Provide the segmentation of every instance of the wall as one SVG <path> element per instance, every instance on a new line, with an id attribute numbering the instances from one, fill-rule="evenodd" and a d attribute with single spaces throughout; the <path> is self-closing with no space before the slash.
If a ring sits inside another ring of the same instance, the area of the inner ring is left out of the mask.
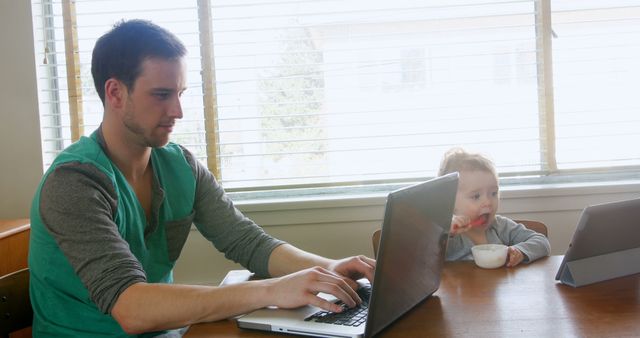
<path id="1" fill-rule="evenodd" d="M 16 1 L 2 0 L 0 4 L 0 44 L 2 48 L 2 62 L 0 62 L 0 73 L 2 77 L 0 84 L 0 151 L 0 191 L 2 195 L 0 206 L 0 218 L 28 218 L 30 203 L 43 171 L 40 138 L 34 45 L 30 1 Z"/>

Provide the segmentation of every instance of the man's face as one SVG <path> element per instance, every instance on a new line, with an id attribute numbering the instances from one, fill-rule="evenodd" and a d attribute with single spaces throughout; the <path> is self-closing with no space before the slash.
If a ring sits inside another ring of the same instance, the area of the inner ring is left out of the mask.
<path id="1" fill-rule="evenodd" d="M 142 70 L 133 87 L 128 90 L 125 103 L 123 123 L 132 141 L 137 144 L 144 147 L 161 147 L 167 144 L 176 119 L 182 118 L 183 114 L 180 101 L 180 97 L 186 88 L 186 66 L 183 59 L 170 60 L 155 58 L 148 58 L 142 62 Z"/>
<path id="2" fill-rule="evenodd" d="M 486 216 L 481 228 L 485 228 L 493 221 L 499 205 L 499 189 L 497 179 L 491 172 L 480 170 L 464 170 L 460 172 L 458 189 L 454 211 L 456 215 L 467 216 L 471 222 L 481 216 Z"/>

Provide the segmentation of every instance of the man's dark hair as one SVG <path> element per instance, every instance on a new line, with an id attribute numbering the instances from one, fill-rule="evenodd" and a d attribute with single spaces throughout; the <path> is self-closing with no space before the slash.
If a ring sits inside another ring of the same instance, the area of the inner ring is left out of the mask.
<path id="1" fill-rule="evenodd" d="M 114 78 L 122 82 L 127 86 L 127 90 L 132 91 L 135 81 L 142 71 L 141 66 L 145 59 L 155 57 L 166 59 L 176 59 L 182 57 L 186 54 L 186 48 L 177 37 L 167 30 L 149 21 L 141 20 L 120 21 L 108 32 L 98 39 L 93 50 L 91 70 L 97 92 L 104 105 L 105 101 L 105 84 L 108 79 Z"/>

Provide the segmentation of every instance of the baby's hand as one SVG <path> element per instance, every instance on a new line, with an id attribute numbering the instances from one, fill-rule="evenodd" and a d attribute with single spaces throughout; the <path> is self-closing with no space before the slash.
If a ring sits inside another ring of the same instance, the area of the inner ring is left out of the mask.
<path id="1" fill-rule="evenodd" d="M 464 216 L 460 216 L 454 215 L 452 218 L 452 222 L 450 230 L 450 234 L 452 235 L 456 235 L 467 231 L 471 228 L 470 225 L 470 220 L 468 217 Z"/>
<path id="2" fill-rule="evenodd" d="M 510 246 L 508 248 L 508 255 L 506 267 L 513 267 L 517 265 L 523 261 L 524 259 L 524 254 L 518 249 L 514 247 Z"/>

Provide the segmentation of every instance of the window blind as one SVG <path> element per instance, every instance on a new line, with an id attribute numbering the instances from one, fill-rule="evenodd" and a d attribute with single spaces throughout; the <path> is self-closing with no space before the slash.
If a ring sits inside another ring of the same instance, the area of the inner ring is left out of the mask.
<path id="1" fill-rule="evenodd" d="M 541 171 L 536 66 L 536 40 L 534 3 L 530 1 L 475 1 L 245 1 L 215 1 L 213 8 L 214 45 L 216 61 L 221 168 L 223 181 L 233 187 L 407 179 L 435 175 L 443 153 L 452 146 L 461 145 L 491 154 L 502 171 L 518 172 Z"/>
<path id="2" fill-rule="evenodd" d="M 638 169 L 640 155 L 625 144 L 637 141 L 637 99 L 629 93 L 639 70 L 638 60 L 638 7 L 631 1 L 594 1 L 558 0 L 553 2 L 524 0 L 386 1 L 283 0 L 159 1 L 78 0 L 74 1 L 33 0 L 36 50 L 40 51 L 39 82 L 44 157 L 47 166 L 58 152 L 72 141 L 71 132 L 76 127 L 86 135 L 97 128 L 103 108 L 93 88 L 90 72 L 90 54 L 96 39 L 120 19 L 145 18 L 171 30 L 188 46 L 188 90 L 183 97 L 184 119 L 177 124 L 172 140 L 185 145 L 213 171 L 226 189 L 265 189 L 405 181 L 434 176 L 444 151 L 456 145 L 490 155 L 502 176 L 538 176 L 597 168 Z M 69 85 L 67 62 L 75 62 L 81 90 Z M 78 62 L 67 56 L 74 52 L 64 48 L 65 34 L 77 40 Z M 62 13 L 66 2 L 74 5 L 70 21 L 76 32 L 65 27 Z M 82 103 L 79 122 L 73 122 L 69 97 Z"/>
<path id="3" fill-rule="evenodd" d="M 113 27 L 117 21 L 136 18 L 150 20 L 170 30 L 182 40 L 187 49 L 188 89 L 182 96 L 183 118 L 175 127 L 171 140 L 184 145 L 202 159 L 206 153 L 203 108 L 198 19 L 198 11 L 195 0 L 189 1 L 133 1 L 116 0 L 54 1 L 42 0 L 33 2 L 33 14 L 41 20 L 34 20 L 36 35 L 36 51 L 40 53 L 36 59 L 41 61 L 38 67 L 40 94 L 41 123 L 45 166 L 49 166 L 59 151 L 73 142 L 72 129 L 79 127 L 83 135 L 90 135 L 99 125 L 102 119 L 103 106 L 95 90 L 91 73 L 91 56 L 96 40 Z M 69 50 L 70 45 L 65 46 L 64 7 L 67 3 L 74 7 L 71 20 L 68 24 L 72 26 L 77 35 L 73 37 L 76 41 L 75 50 Z M 74 93 L 69 88 L 69 78 L 78 79 L 77 100 L 82 103 L 78 114 L 82 117 L 80 126 L 76 126 L 71 123 L 71 116 L 75 113 L 72 108 Z M 65 55 L 77 55 L 75 71 L 68 76 L 68 59 Z"/>
<path id="4" fill-rule="evenodd" d="M 637 84 L 640 76 L 640 4 L 636 1 L 588 1 L 566 0 L 552 2 L 553 28 L 558 36 L 554 41 L 554 59 L 557 149 L 558 165 L 560 169 L 609 168 L 637 166 L 640 162 L 640 129 L 640 98 L 637 94 Z"/>

